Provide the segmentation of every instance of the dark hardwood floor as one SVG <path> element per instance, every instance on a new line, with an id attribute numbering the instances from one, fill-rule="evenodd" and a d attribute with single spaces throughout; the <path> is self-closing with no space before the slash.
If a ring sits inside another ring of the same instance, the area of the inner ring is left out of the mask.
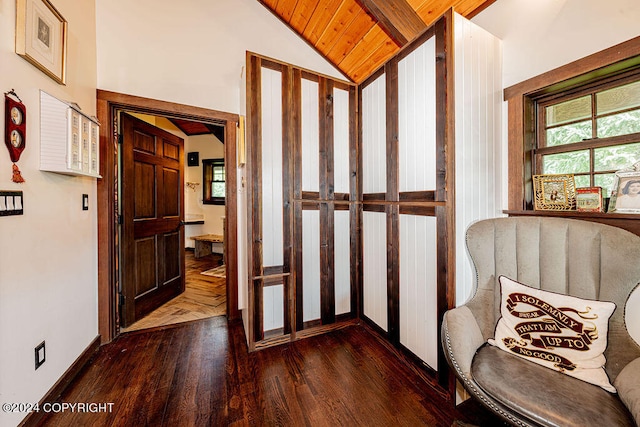
<path id="1" fill-rule="evenodd" d="M 249 354 L 245 342 L 244 332 L 240 322 L 228 323 L 224 316 L 125 334 L 101 349 L 61 396 L 60 402 L 112 403 L 112 412 L 82 413 L 68 411 L 49 415 L 41 425 L 50 426 L 292 426 L 449 426 L 467 423 L 490 426 L 497 423 L 475 404 L 468 405 L 461 411 L 445 401 L 388 350 L 366 327 L 358 325 Z"/>

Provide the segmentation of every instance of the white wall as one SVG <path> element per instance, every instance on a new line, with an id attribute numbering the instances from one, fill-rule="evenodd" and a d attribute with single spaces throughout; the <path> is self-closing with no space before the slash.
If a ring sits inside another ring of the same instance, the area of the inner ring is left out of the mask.
<path id="1" fill-rule="evenodd" d="M 187 0 L 178 2 L 171 0 L 112 0 L 97 2 L 98 74 L 98 88 L 240 114 L 240 76 L 245 63 L 245 51 L 251 51 L 319 72 L 344 79 L 340 73 L 323 59 L 306 43 L 285 26 L 269 11 L 256 0 Z"/>
<path id="2" fill-rule="evenodd" d="M 345 210 L 335 210 L 334 215 L 335 220 L 334 227 L 334 262 L 335 284 L 335 311 L 336 315 L 347 313 L 351 311 L 351 258 L 350 235 L 350 212 Z"/>
<path id="3" fill-rule="evenodd" d="M 499 216 L 501 211 L 500 189 L 503 187 L 499 167 L 501 160 L 501 120 L 502 116 L 501 43 L 499 39 L 456 13 L 454 24 L 455 50 L 455 130 L 456 238 L 456 304 L 460 305 L 467 301 L 472 295 L 475 273 L 466 250 L 465 231 L 470 224 L 478 220 Z"/>
<path id="4" fill-rule="evenodd" d="M 472 21 L 503 40 L 504 57 L 503 70 L 503 80 L 504 88 L 640 35 L 640 3 L 636 0 L 499 0 L 477 16 Z"/>
<path id="5" fill-rule="evenodd" d="M 399 192 L 435 190 L 436 186 L 436 92 L 435 36 L 431 38 L 398 62 L 398 117 Z"/>
<path id="6" fill-rule="evenodd" d="M 301 79 L 301 135 L 302 139 L 301 144 L 301 161 L 302 181 L 301 185 L 302 191 L 319 192 L 320 184 L 319 123 L 319 83 L 305 79 Z"/>
<path id="7" fill-rule="evenodd" d="M 14 53 L 15 27 L 15 1 L 0 1 L 0 86 L 4 92 L 14 88 L 27 107 L 26 148 L 18 164 L 26 181 L 22 184 L 11 183 L 11 163 L 4 147 L 0 155 L 0 190 L 20 190 L 24 192 L 24 216 L 0 217 L 0 232 L 3 242 L 0 249 L 0 402 L 38 402 L 97 335 L 97 234 L 96 179 L 65 176 L 39 170 L 40 131 L 39 104 L 39 89 L 43 90 L 63 100 L 78 102 L 85 114 L 94 115 L 96 108 L 96 90 L 95 1 L 55 0 L 55 6 L 68 22 L 67 86 L 59 85 L 32 65 Z M 46 362 L 36 371 L 34 367 L 34 346 L 46 340 Z M 0 412 L 0 426 L 16 425 L 26 414 Z M 89 211 L 81 210 L 82 194 L 89 194 Z M 4 128 L 4 114 L 0 114 L 0 128 Z"/>
<path id="8" fill-rule="evenodd" d="M 303 321 L 306 322 L 319 319 L 321 318 L 321 265 L 320 258 L 320 212 L 317 210 L 302 210 L 302 230 L 303 264 L 302 269 L 303 281 L 302 297 L 303 307 Z"/>
<path id="9" fill-rule="evenodd" d="M 363 273 L 363 293 L 361 297 L 363 301 L 363 314 L 385 331 L 388 331 L 388 316 L 387 303 L 388 299 L 387 286 L 387 242 L 386 213 L 364 211 L 362 217 L 362 229 L 363 249 L 362 253 Z"/>
<path id="10" fill-rule="evenodd" d="M 440 344 L 437 335 L 438 330 L 437 307 L 437 223 L 435 217 L 408 215 L 399 215 L 399 222 L 400 234 L 399 268 L 400 342 L 434 370 L 438 369 L 437 358 L 438 348 Z"/>
<path id="11" fill-rule="evenodd" d="M 261 137 L 262 143 L 261 160 L 262 174 L 261 178 L 262 192 L 261 206 L 263 267 L 284 265 L 284 255 L 283 219 L 284 211 L 283 202 L 282 143 L 283 128 L 282 113 L 282 73 L 262 67 L 261 71 L 262 79 L 261 83 L 262 119 L 261 127 L 262 133 Z"/>
<path id="12" fill-rule="evenodd" d="M 386 86 L 386 75 L 383 74 L 362 90 L 362 101 L 361 105 L 362 115 L 362 171 L 363 193 L 386 193 Z"/>

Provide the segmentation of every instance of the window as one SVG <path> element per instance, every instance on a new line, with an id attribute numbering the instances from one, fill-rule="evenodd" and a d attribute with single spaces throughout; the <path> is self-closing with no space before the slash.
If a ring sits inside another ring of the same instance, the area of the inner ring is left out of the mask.
<path id="1" fill-rule="evenodd" d="M 225 167 L 223 158 L 217 159 L 207 159 L 203 160 L 203 203 L 206 204 L 225 205 Z"/>
<path id="2" fill-rule="evenodd" d="M 574 174 L 576 187 L 599 186 L 603 188 L 603 195 L 609 195 L 613 184 L 615 171 L 628 167 L 640 160 L 640 72 L 635 72 L 586 85 L 580 88 L 544 96 L 535 100 L 536 124 L 536 145 L 533 151 L 534 171 L 538 174 Z"/>

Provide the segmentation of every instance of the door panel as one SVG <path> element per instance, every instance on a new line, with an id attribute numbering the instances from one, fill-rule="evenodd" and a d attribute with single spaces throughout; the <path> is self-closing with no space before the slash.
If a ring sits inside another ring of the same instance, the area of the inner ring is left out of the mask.
<path id="1" fill-rule="evenodd" d="M 155 167 L 156 166 L 140 162 L 135 162 L 134 170 L 135 188 L 135 196 L 134 204 L 135 208 L 134 213 L 134 219 L 155 218 L 156 197 L 155 184 Z"/>
<path id="2" fill-rule="evenodd" d="M 155 139 L 152 135 L 145 133 L 139 131 L 134 129 L 133 138 L 133 146 L 136 151 L 146 152 L 151 154 L 155 154 Z"/>
<path id="3" fill-rule="evenodd" d="M 141 295 L 155 288 L 157 283 L 155 267 L 156 247 L 156 240 L 155 235 L 151 237 L 142 239 L 135 241 L 135 265 L 136 269 L 135 274 L 135 295 Z"/>
<path id="4" fill-rule="evenodd" d="M 180 147 L 173 142 L 174 141 L 163 140 L 163 147 L 164 153 L 163 153 L 165 158 L 175 160 L 179 160 Z"/>
<path id="5" fill-rule="evenodd" d="M 163 283 L 168 283 L 179 278 L 181 273 L 180 266 L 181 246 L 180 233 L 175 232 L 164 235 L 164 279 Z"/>
<path id="6" fill-rule="evenodd" d="M 123 137 L 122 188 L 123 223 L 122 228 L 122 269 L 123 273 L 121 291 L 124 297 L 124 305 L 120 308 L 121 326 L 126 327 L 180 293 L 184 291 L 184 231 L 181 225 L 184 214 L 183 140 L 163 130 L 124 113 L 121 116 L 121 129 Z"/>
<path id="7" fill-rule="evenodd" d="M 172 216 L 180 216 L 180 203 L 182 190 L 182 186 L 179 181 L 180 177 L 179 171 L 165 168 L 163 171 L 163 178 L 164 184 L 163 188 L 164 192 L 164 213 L 165 217 Z"/>

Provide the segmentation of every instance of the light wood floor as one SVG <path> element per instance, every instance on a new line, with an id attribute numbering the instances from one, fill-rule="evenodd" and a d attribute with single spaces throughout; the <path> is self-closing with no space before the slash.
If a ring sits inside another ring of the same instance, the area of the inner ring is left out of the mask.
<path id="1" fill-rule="evenodd" d="M 202 275 L 201 272 L 221 264 L 221 255 L 214 254 L 195 259 L 193 251 L 186 251 L 185 264 L 186 271 L 185 292 L 166 303 L 140 320 L 125 328 L 121 329 L 121 332 L 128 332 L 207 318 L 226 314 L 226 279 Z"/>

